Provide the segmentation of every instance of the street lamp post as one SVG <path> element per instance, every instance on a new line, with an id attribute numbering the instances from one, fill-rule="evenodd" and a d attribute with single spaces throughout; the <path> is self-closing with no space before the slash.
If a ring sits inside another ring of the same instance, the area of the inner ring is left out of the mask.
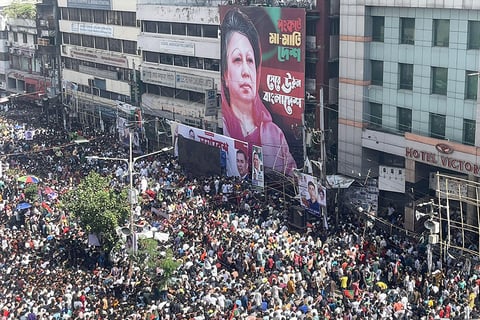
<path id="1" fill-rule="evenodd" d="M 138 191 L 134 189 L 133 182 L 133 172 L 135 163 L 140 159 L 157 154 L 170 151 L 174 147 L 166 147 L 154 152 L 143 155 L 137 157 L 133 157 L 133 135 L 132 131 L 129 131 L 129 155 L 128 159 L 110 157 L 90 156 L 86 157 L 89 159 L 101 160 L 124 161 L 128 166 L 129 180 L 128 201 L 130 205 L 130 231 L 132 238 L 132 251 L 135 256 L 136 252 L 136 240 L 134 224 L 134 206 L 137 202 Z"/>

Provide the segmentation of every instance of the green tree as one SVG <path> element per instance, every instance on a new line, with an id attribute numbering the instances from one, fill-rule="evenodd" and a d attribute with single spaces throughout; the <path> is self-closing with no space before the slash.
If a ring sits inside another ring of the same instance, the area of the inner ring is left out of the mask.
<path id="1" fill-rule="evenodd" d="M 4 14 L 10 18 L 31 19 L 35 19 L 36 17 L 36 7 L 34 3 L 27 3 L 13 2 L 13 3 L 3 9 Z"/>
<path id="2" fill-rule="evenodd" d="M 120 191 L 112 189 L 109 184 L 110 179 L 102 176 L 95 172 L 91 172 L 77 187 L 64 195 L 61 200 L 65 208 L 77 218 L 81 227 L 88 232 L 94 233 L 100 236 L 104 250 L 109 253 L 119 239 L 116 230 L 120 225 L 124 225 L 129 215 L 129 207 L 127 201 L 126 190 Z"/>
<path id="3" fill-rule="evenodd" d="M 141 269 L 152 278 L 156 278 L 161 287 L 166 285 L 173 276 L 175 272 L 181 264 L 181 260 L 175 259 L 172 250 L 168 248 L 165 252 L 165 255 L 161 255 L 157 240 L 153 239 L 140 239 L 138 245 L 139 245 L 136 258 L 135 256 L 136 261 Z M 162 269 L 161 276 L 157 277 L 157 269 Z"/>

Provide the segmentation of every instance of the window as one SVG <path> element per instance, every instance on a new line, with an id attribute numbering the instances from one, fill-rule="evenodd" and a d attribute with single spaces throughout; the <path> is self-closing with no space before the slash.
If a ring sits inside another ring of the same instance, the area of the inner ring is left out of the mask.
<path id="1" fill-rule="evenodd" d="M 400 43 L 403 44 L 407 44 L 412 45 L 414 44 L 415 36 L 415 19 L 413 18 L 400 18 Z"/>
<path id="2" fill-rule="evenodd" d="M 475 145 L 475 136 L 476 124 L 475 120 L 463 119 L 463 143 L 469 145 Z"/>
<path id="3" fill-rule="evenodd" d="M 26 33 L 22 33 L 23 43 L 28 43 L 28 38 Z"/>
<path id="4" fill-rule="evenodd" d="M 122 46 L 121 48 L 122 40 L 118 39 L 115 39 L 111 38 L 108 40 L 109 44 L 109 51 L 122 52 Z"/>
<path id="5" fill-rule="evenodd" d="M 107 24 L 116 25 L 120 25 L 121 23 L 121 16 L 119 11 L 107 11 Z"/>
<path id="6" fill-rule="evenodd" d="M 413 64 L 406 64 L 400 63 L 399 66 L 399 87 L 400 89 L 411 90 L 413 89 Z"/>
<path id="7" fill-rule="evenodd" d="M 144 51 L 144 61 L 149 62 L 155 63 L 159 63 L 159 53 L 147 51 Z"/>
<path id="8" fill-rule="evenodd" d="M 384 17 L 377 16 L 373 16 L 372 19 L 372 41 L 379 42 L 384 42 Z"/>
<path id="9" fill-rule="evenodd" d="M 13 38 L 14 42 L 18 42 L 18 33 L 17 32 L 13 32 Z"/>
<path id="10" fill-rule="evenodd" d="M 445 115 L 438 114 L 434 113 L 430 113 L 430 137 L 431 137 L 439 139 L 444 139 L 445 137 L 445 129 L 446 119 Z"/>
<path id="11" fill-rule="evenodd" d="M 450 46 L 449 45 L 449 30 L 450 22 L 449 20 L 441 19 L 436 19 L 434 20 L 433 21 L 433 46 L 446 47 Z"/>
<path id="12" fill-rule="evenodd" d="M 136 25 L 136 13 L 134 12 L 121 12 L 122 25 L 125 26 L 130 26 L 135 27 Z"/>
<path id="13" fill-rule="evenodd" d="M 158 33 L 167 34 L 171 34 L 171 32 L 170 23 L 166 22 L 158 22 Z"/>
<path id="14" fill-rule="evenodd" d="M 93 17 L 92 10 L 88 9 L 80 9 L 80 20 L 83 22 L 93 22 Z"/>
<path id="15" fill-rule="evenodd" d="M 123 51 L 124 53 L 133 54 L 137 54 L 137 43 L 136 41 L 122 40 L 123 44 Z"/>
<path id="16" fill-rule="evenodd" d="M 367 118 L 369 123 L 367 124 L 371 128 L 381 128 L 382 126 L 382 105 L 377 103 L 371 103 L 369 104 L 370 108 L 369 113 Z"/>
<path id="17" fill-rule="evenodd" d="M 77 34 L 71 34 L 70 37 L 70 44 L 74 45 L 81 46 L 81 35 Z"/>
<path id="18" fill-rule="evenodd" d="M 62 7 L 61 9 L 60 7 L 61 19 L 64 20 L 69 20 L 68 13 L 68 8 L 64 7 Z"/>
<path id="19" fill-rule="evenodd" d="M 203 69 L 203 58 L 193 57 L 189 57 L 189 66 L 190 68 Z"/>
<path id="20" fill-rule="evenodd" d="M 477 100 L 478 83 L 478 79 L 479 75 L 478 72 L 472 71 L 466 71 L 465 90 L 465 99 L 470 100 Z"/>
<path id="21" fill-rule="evenodd" d="M 218 26 L 216 25 L 204 25 L 203 28 L 203 35 L 204 37 L 213 38 L 218 38 Z"/>
<path id="22" fill-rule="evenodd" d="M 161 53 L 160 54 L 160 63 L 162 64 L 173 65 L 173 56 L 171 54 Z"/>
<path id="23" fill-rule="evenodd" d="M 448 70 L 447 68 L 437 67 L 432 67 L 431 70 L 432 75 L 431 82 L 432 80 L 431 87 L 431 94 L 447 95 L 447 88 Z"/>
<path id="24" fill-rule="evenodd" d="M 382 86 L 383 84 L 383 61 L 371 60 L 371 84 L 373 85 Z"/>
<path id="25" fill-rule="evenodd" d="M 188 57 L 186 56 L 179 55 L 175 55 L 174 60 L 174 62 L 175 66 L 186 67 L 188 67 Z"/>
<path id="26" fill-rule="evenodd" d="M 468 21 L 468 43 L 467 48 L 470 49 L 480 49 L 480 21 Z"/>
<path id="27" fill-rule="evenodd" d="M 95 23 L 104 24 L 106 23 L 106 12 L 101 10 L 93 10 L 94 20 Z"/>
<path id="28" fill-rule="evenodd" d="M 219 60 L 217 59 L 213 59 L 205 58 L 204 61 L 204 69 L 207 70 L 215 71 L 219 71 Z"/>
<path id="29" fill-rule="evenodd" d="M 107 50 L 107 39 L 102 37 L 95 37 L 95 48 L 100 49 Z"/>
<path id="30" fill-rule="evenodd" d="M 69 10 L 69 20 L 74 21 L 80 21 L 80 9 L 72 8 L 70 9 Z"/>
<path id="31" fill-rule="evenodd" d="M 189 36 L 193 36 L 200 37 L 201 35 L 201 25 L 195 24 L 187 24 L 187 35 Z"/>
<path id="32" fill-rule="evenodd" d="M 172 23 L 172 34 L 179 35 L 186 35 L 186 24 L 182 23 Z"/>
<path id="33" fill-rule="evenodd" d="M 401 132 L 411 132 L 412 116 L 412 112 L 410 109 L 399 107 L 397 107 L 397 129 Z"/>
<path id="34" fill-rule="evenodd" d="M 93 43 L 94 41 L 94 37 L 87 35 L 83 35 L 81 36 L 82 40 L 82 46 L 87 47 L 93 48 L 94 47 Z"/>
<path id="35" fill-rule="evenodd" d="M 144 21 L 143 24 L 143 31 L 149 33 L 157 33 L 157 23 L 154 21 Z"/>

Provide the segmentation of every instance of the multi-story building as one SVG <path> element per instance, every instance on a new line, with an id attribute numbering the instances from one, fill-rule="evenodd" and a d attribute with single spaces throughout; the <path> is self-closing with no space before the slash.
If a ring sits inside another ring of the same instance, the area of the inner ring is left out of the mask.
<path id="1" fill-rule="evenodd" d="M 428 195 L 435 186 L 431 179 L 431 173 L 440 172 L 456 175 L 476 182 L 480 176 L 480 143 L 478 101 L 478 74 L 480 54 L 480 1 L 427 1 L 413 0 L 408 2 L 380 0 L 341 1 L 340 49 L 338 155 L 338 172 L 346 175 L 365 178 L 378 177 L 382 190 L 382 181 L 396 181 L 383 191 L 380 196 L 386 202 L 396 201 L 405 202 Z"/>
<path id="2" fill-rule="evenodd" d="M 81 122 L 102 130 L 113 130 L 117 112 L 133 109 L 139 102 L 140 93 L 137 81 L 140 61 L 137 49 L 137 38 L 140 31 L 137 25 L 136 9 L 137 1 L 107 0 L 89 2 L 78 0 L 59 0 L 58 5 L 60 12 L 59 30 L 62 38 L 61 52 L 63 81 L 66 95 L 65 102 L 71 109 L 70 115 Z"/>
<path id="3" fill-rule="evenodd" d="M 48 86 L 46 78 L 41 73 L 41 62 L 38 56 L 36 56 L 37 30 L 35 16 L 27 17 L 23 17 L 9 16 L 7 24 L 8 42 L 9 49 L 10 63 L 7 75 L 7 90 L 21 94 L 28 93 L 34 94 L 45 92 L 45 88 Z"/>

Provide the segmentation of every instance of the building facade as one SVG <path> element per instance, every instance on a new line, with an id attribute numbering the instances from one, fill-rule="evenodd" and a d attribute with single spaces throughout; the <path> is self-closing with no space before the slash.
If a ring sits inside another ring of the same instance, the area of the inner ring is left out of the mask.
<path id="1" fill-rule="evenodd" d="M 338 152 L 338 172 L 350 176 L 366 178 L 378 178 L 385 202 L 399 199 L 404 202 L 428 196 L 435 187 L 430 175 L 438 171 L 475 181 L 480 177 L 479 165 L 480 161 L 479 146 L 478 79 L 480 52 L 480 3 L 473 1 L 404 1 L 405 5 L 399 5 L 403 1 L 363 0 L 361 1 L 341 1 L 340 50 Z"/>
<path id="2" fill-rule="evenodd" d="M 92 126 L 105 131 L 114 130 L 116 114 L 125 105 L 134 106 L 139 104 L 140 90 L 137 80 L 140 61 L 137 49 L 137 39 L 139 32 L 136 14 L 136 1 L 109 0 L 89 2 L 79 0 L 59 0 L 58 5 L 60 14 L 59 27 L 62 39 L 61 50 L 62 78 L 65 96 L 65 104 L 70 110 L 71 120 Z"/>

